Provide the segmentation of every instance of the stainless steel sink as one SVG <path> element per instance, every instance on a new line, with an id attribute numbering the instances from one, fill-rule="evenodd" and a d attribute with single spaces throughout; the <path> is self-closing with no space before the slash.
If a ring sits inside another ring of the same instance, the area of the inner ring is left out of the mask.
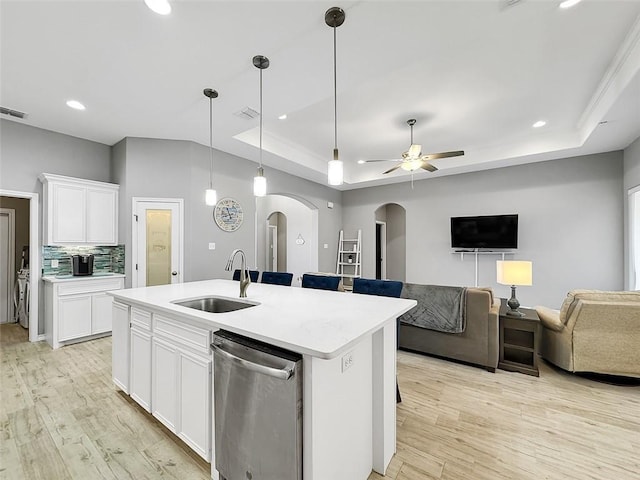
<path id="1" fill-rule="evenodd" d="M 210 296 L 206 297 L 202 297 L 190 299 L 173 301 L 174 304 L 194 309 L 211 313 L 226 313 L 252 307 L 259 304 L 245 301 L 239 301 L 224 297 Z"/>

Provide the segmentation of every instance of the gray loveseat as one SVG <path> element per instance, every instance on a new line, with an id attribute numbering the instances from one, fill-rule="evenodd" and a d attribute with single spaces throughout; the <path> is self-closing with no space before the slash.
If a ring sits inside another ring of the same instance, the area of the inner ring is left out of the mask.
<path id="1" fill-rule="evenodd" d="M 414 326 L 400 322 L 398 336 L 399 348 L 461 361 L 484 367 L 494 373 L 498 363 L 499 332 L 498 321 L 500 298 L 494 298 L 491 290 L 482 288 L 466 288 L 465 308 L 466 326 L 463 333 L 446 333 Z"/>

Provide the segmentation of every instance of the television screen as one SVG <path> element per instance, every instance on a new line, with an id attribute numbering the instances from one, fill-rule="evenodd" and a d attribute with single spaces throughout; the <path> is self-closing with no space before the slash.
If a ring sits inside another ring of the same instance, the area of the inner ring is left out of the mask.
<path id="1" fill-rule="evenodd" d="M 451 217 L 451 244 L 452 248 L 518 248 L 518 214 L 510 214 L 508 215 L 500 215 L 465 217 Z"/>

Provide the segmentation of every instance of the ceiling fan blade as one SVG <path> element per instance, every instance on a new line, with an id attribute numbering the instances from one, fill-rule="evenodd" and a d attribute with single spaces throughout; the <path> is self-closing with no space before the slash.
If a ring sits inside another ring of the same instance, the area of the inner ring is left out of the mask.
<path id="1" fill-rule="evenodd" d="M 392 172 L 398 169 L 402 165 L 398 165 L 384 172 L 383 173 L 383 174 L 387 174 Z"/>
<path id="2" fill-rule="evenodd" d="M 404 160 L 400 159 L 375 159 L 371 160 L 365 160 L 358 163 L 365 163 L 384 162 L 401 162 Z"/>
<path id="3" fill-rule="evenodd" d="M 422 146 L 418 144 L 412 144 L 407 152 L 407 155 L 412 158 L 419 157 L 421 153 Z"/>
<path id="4" fill-rule="evenodd" d="M 453 157 L 460 156 L 464 155 L 464 151 L 449 151 L 451 152 L 432 153 L 426 154 L 422 156 L 427 160 L 433 160 L 437 159 Z"/>
<path id="5" fill-rule="evenodd" d="M 438 170 L 435 166 L 429 163 L 423 161 L 423 163 L 421 166 L 421 168 L 430 172 L 434 172 Z"/>

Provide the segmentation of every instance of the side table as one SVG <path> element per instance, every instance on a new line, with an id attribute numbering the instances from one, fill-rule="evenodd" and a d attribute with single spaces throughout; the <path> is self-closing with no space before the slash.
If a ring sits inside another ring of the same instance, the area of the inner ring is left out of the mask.
<path id="1" fill-rule="evenodd" d="M 508 308 L 506 299 L 502 299 L 499 317 L 499 359 L 498 368 L 509 371 L 513 371 L 535 376 L 539 376 L 538 361 L 539 343 L 539 319 L 535 310 L 524 308 L 518 308 L 526 316 L 516 317 L 506 315 Z"/>

